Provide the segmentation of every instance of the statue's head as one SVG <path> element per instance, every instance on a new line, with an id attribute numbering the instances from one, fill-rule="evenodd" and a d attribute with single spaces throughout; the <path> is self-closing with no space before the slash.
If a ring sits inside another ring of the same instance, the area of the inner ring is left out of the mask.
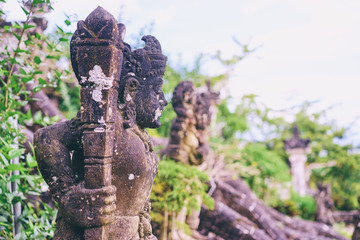
<path id="1" fill-rule="evenodd" d="M 218 103 L 219 99 L 219 94 L 218 92 L 214 92 L 212 91 L 210 81 L 207 82 L 207 87 L 205 91 L 198 91 L 196 99 L 195 111 L 196 127 L 197 129 L 201 129 L 204 130 L 209 124 L 210 126 L 212 115 L 211 106 L 212 106 Z"/>
<path id="2" fill-rule="evenodd" d="M 172 102 L 173 107 L 178 117 L 185 118 L 192 118 L 194 114 L 196 101 L 196 96 L 195 89 L 194 85 L 192 81 L 181 81 L 175 88 L 173 93 Z"/>
<path id="3" fill-rule="evenodd" d="M 165 71 L 167 58 L 162 54 L 160 42 L 154 36 L 145 36 L 141 39 L 145 42 L 145 47 L 132 51 L 130 46 L 123 41 L 125 33 L 125 26 L 117 22 L 114 17 L 103 8 L 98 7 L 83 21 L 79 21 L 76 31 L 73 36 L 70 44 L 72 65 L 76 76 L 82 86 L 93 88 L 94 84 L 89 74 L 96 69 L 97 75 L 106 80 L 109 86 L 118 91 L 118 100 L 120 108 L 123 112 L 124 120 L 124 125 L 126 128 L 131 127 L 136 124 L 141 128 L 157 128 L 161 125 L 160 120 L 161 115 L 164 108 L 167 104 L 162 90 L 163 76 Z"/>
<path id="4" fill-rule="evenodd" d="M 123 55 L 124 56 L 121 76 L 119 84 L 119 97 L 120 105 L 123 110 L 125 119 L 124 126 L 129 127 L 136 123 L 141 128 L 157 128 L 161 126 L 160 119 L 163 110 L 167 103 L 162 90 L 163 77 L 166 67 L 166 62 L 167 58 L 162 54 L 160 42 L 154 37 L 149 35 L 141 38 L 145 43 L 144 48 L 138 49 L 132 51 L 129 45 L 125 44 Z"/>

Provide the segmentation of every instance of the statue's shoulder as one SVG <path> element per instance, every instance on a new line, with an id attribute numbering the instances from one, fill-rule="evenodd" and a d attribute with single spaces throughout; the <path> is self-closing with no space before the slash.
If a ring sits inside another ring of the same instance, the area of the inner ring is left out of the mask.
<path id="1" fill-rule="evenodd" d="M 130 128 L 124 129 L 124 134 L 122 135 L 124 138 L 122 142 L 125 143 L 126 146 L 131 148 L 135 148 L 139 150 L 143 149 L 145 153 L 146 152 L 153 152 L 153 144 L 151 139 L 146 130 L 141 129 L 136 125 Z M 121 143 L 121 139 L 119 139 L 120 141 Z"/>
<path id="2" fill-rule="evenodd" d="M 72 119 L 67 121 L 59 122 L 49 126 L 40 129 L 35 132 L 34 137 L 34 142 L 36 145 L 43 144 L 50 144 L 55 141 L 60 143 L 65 146 L 69 148 L 75 148 L 82 143 L 81 142 L 82 126 L 80 121 L 76 116 Z"/>

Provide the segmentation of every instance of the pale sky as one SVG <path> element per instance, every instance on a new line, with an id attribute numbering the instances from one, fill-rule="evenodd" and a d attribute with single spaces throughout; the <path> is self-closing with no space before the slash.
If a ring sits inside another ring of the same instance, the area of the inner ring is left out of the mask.
<path id="1" fill-rule="evenodd" d="M 257 51 L 244 60 L 234 69 L 232 78 L 227 89 L 234 98 L 239 98 L 244 94 L 255 93 L 263 103 L 277 110 L 300 104 L 306 100 L 310 101 L 319 100 L 315 107 L 321 110 L 335 104 L 337 106 L 328 113 L 329 119 L 333 119 L 341 126 L 348 126 L 360 113 L 360 92 L 360 0 L 224 0 L 220 1 L 202 0 L 184 0 L 180 1 L 164 0 L 157 1 L 135 0 L 116 1 L 112 0 L 95 1 L 91 0 L 56 0 L 54 6 L 54 11 L 49 16 L 51 27 L 55 24 L 63 25 L 64 13 L 69 15 L 76 14 L 79 20 L 84 20 L 91 11 L 100 5 L 118 18 L 120 14 L 127 28 L 127 37 L 138 33 L 141 27 L 154 23 L 152 34 L 160 40 L 164 51 L 172 63 L 178 63 L 181 55 L 181 64 L 192 65 L 195 57 L 202 53 L 214 55 L 218 49 L 226 56 L 239 53 L 239 48 L 233 41 L 234 36 L 242 43 L 250 43 L 251 47 L 261 46 Z M 11 9 L 9 19 L 19 18 L 22 13 L 15 0 L 8 0 L 8 9 Z M 360 146 L 360 119 L 351 129 L 351 139 Z M 212 62 L 204 66 L 205 73 L 216 73 L 222 70 Z"/>

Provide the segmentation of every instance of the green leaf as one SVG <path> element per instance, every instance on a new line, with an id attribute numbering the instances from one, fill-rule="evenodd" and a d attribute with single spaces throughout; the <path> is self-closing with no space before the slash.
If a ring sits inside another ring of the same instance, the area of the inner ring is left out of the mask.
<path id="1" fill-rule="evenodd" d="M 3 163 L 6 167 L 9 163 L 9 162 L 7 158 L 0 152 L 0 156 L 2 161 L 2 165 Z"/>
<path id="2" fill-rule="evenodd" d="M 34 26 L 36 25 L 31 25 L 25 24 L 24 27 L 25 30 L 32 28 L 36 27 Z"/>
<path id="3" fill-rule="evenodd" d="M 21 8 L 25 14 L 25 15 L 29 15 L 29 12 L 23 7 L 21 7 Z"/>
<path id="4" fill-rule="evenodd" d="M 34 71 L 32 74 L 34 75 L 43 74 L 43 71 Z"/>
<path id="5" fill-rule="evenodd" d="M 39 40 L 41 40 L 42 36 L 38 33 L 35 33 L 36 38 Z"/>
<path id="6" fill-rule="evenodd" d="M 32 155 L 28 153 L 26 156 L 26 162 L 29 167 L 32 168 L 37 166 L 37 163 L 34 157 L 32 156 L 30 156 Z"/>
<path id="7" fill-rule="evenodd" d="M 40 122 L 41 121 L 42 122 L 43 121 L 43 117 L 42 116 L 41 111 L 37 111 L 34 115 L 33 117 L 34 121 Z"/>
<path id="8" fill-rule="evenodd" d="M 26 178 L 26 175 L 12 175 L 9 180 L 10 182 L 14 182 L 14 181 Z"/>
<path id="9" fill-rule="evenodd" d="M 8 32 L 10 31 L 11 27 L 7 25 L 5 25 L 4 28 L 5 31 Z"/>
<path id="10" fill-rule="evenodd" d="M 39 56 L 35 56 L 34 58 L 34 62 L 37 64 L 40 64 L 42 62 Z"/>
<path id="11" fill-rule="evenodd" d="M 33 4 L 37 5 L 38 4 L 44 3 L 44 0 L 33 0 Z"/>
<path id="12" fill-rule="evenodd" d="M 22 29 L 22 26 L 21 25 L 17 23 L 13 23 L 13 27 L 18 29 Z"/>
<path id="13" fill-rule="evenodd" d="M 17 39 L 19 42 L 20 40 L 21 39 L 19 35 L 18 35 L 14 32 L 11 32 Z"/>
<path id="14" fill-rule="evenodd" d="M 59 41 L 64 42 L 68 42 L 69 40 L 69 39 L 61 37 L 60 39 L 59 37 Z"/>
<path id="15" fill-rule="evenodd" d="M 47 83 L 48 82 L 44 79 L 40 77 L 38 80 L 39 81 L 39 85 L 46 85 Z"/>
<path id="16" fill-rule="evenodd" d="M 47 55 L 46 58 L 49 59 L 57 59 L 57 61 L 60 57 L 59 56 Z"/>
<path id="17" fill-rule="evenodd" d="M 66 19 L 65 21 L 64 21 L 67 26 L 70 26 L 71 24 L 71 22 L 70 21 Z"/>
<path id="18" fill-rule="evenodd" d="M 8 153 L 10 159 L 12 159 L 18 157 L 19 157 L 23 154 L 24 150 L 25 149 L 13 149 L 9 151 L 9 155 Z"/>
<path id="19" fill-rule="evenodd" d="M 7 166 L 7 170 L 10 171 L 18 170 L 19 171 L 26 171 L 27 169 L 20 165 L 16 164 L 10 164 Z"/>

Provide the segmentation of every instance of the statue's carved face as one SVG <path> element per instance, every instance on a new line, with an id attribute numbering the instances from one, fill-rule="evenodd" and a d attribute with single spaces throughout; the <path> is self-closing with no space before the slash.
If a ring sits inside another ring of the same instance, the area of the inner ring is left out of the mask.
<path id="1" fill-rule="evenodd" d="M 143 84 L 139 84 L 139 88 L 136 92 L 134 101 L 136 108 L 136 121 L 138 125 L 142 128 L 157 128 L 161 126 L 160 119 L 162 112 L 164 108 L 168 103 L 165 98 L 162 89 L 163 79 L 158 76 L 153 76 L 155 77 L 150 77 L 145 80 L 139 80 L 144 82 Z"/>
<path id="2" fill-rule="evenodd" d="M 142 38 L 145 42 L 144 48 L 139 49 L 132 51 L 130 45 L 125 43 L 123 52 L 124 56 L 124 60 L 122 68 L 122 76 L 119 83 L 120 102 L 125 104 L 124 113 L 125 119 L 124 126 L 125 128 L 132 127 L 135 123 L 141 128 L 157 128 L 161 126 L 160 119 L 162 112 L 167 104 L 162 90 L 163 78 L 162 80 L 166 67 L 166 62 L 167 58 L 161 52 L 161 46 L 157 39 L 153 36 L 147 35 Z"/>

